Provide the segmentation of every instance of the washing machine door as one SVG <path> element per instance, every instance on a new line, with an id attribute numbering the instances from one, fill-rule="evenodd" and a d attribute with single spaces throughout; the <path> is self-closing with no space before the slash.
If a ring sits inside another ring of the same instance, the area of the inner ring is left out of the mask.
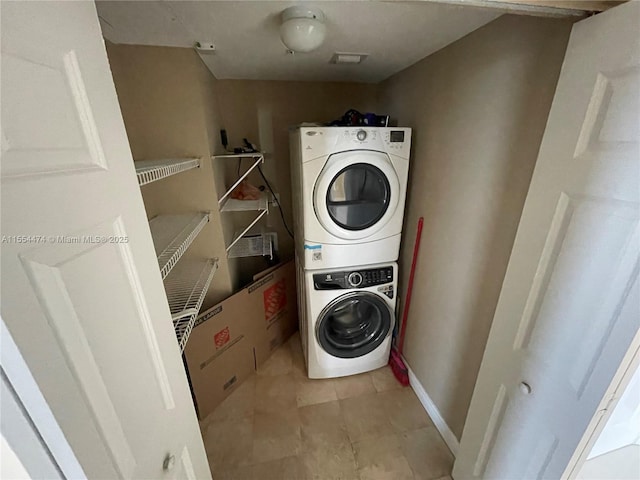
<path id="1" fill-rule="evenodd" d="M 399 179 L 387 154 L 375 151 L 349 151 L 331 155 L 316 182 L 314 194 L 314 208 L 319 221 L 328 232 L 340 238 L 348 240 L 364 239 L 381 229 L 395 214 L 400 194 Z"/>
<path id="2" fill-rule="evenodd" d="M 352 292 L 339 297 L 329 304 L 321 313 L 316 324 L 316 336 L 319 343 L 326 352 L 334 356 L 342 358 L 356 358 L 370 353 L 380 345 L 392 329 L 393 323 L 393 313 L 386 302 L 380 296 L 367 292 Z"/>

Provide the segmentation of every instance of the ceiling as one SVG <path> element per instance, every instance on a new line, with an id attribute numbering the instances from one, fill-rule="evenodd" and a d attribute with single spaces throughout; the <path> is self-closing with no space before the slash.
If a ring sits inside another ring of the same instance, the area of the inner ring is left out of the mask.
<path id="1" fill-rule="evenodd" d="M 327 39 L 319 49 L 310 53 L 289 55 L 279 37 L 280 13 L 297 2 L 269 1 L 99 1 L 97 6 L 104 37 L 114 43 L 184 47 L 192 47 L 196 41 L 214 43 L 217 51 L 200 55 L 217 79 L 291 80 L 302 81 L 346 81 L 376 83 L 411 65 L 498 17 L 500 13 L 490 10 L 427 2 L 379 1 L 308 1 L 303 3 L 322 9 L 326 17 Z M 335 52 L 365 53 L 369 55 L 360 65 L 338 65 L 328 63 Z"/>

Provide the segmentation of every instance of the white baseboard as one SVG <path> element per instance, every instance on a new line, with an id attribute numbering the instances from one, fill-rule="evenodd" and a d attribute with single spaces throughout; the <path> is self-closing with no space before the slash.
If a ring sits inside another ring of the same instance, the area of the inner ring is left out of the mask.
<path id="1" fill-rule="evenodd" d="M 416 394 L 422 405 L 432 420 L 434 424 L 452 453 L 454 457 L 456 457 L 459 449 L 459 441 L 449 427 L 441 415 L 438 409 L 431 399 L 418 379 L 410 368 L 408 368 L 410 385 Z"/>

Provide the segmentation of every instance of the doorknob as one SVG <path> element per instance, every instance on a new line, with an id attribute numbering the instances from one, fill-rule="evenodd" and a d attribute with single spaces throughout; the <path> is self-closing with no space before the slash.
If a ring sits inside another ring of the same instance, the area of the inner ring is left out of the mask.
<path id="1" fill-rule="evenodd" d="M 525 394 L 525 395 L 529 395 L 532 391 L 532 390 L 531 386 L 527 383 L 525 382 L 521 382 L 520 387 L 521 392 Z"/>
<path id="2" fill-rule="evenodd" d="M 163 464 L 163 470 L 167 471 L 172 470 L 175 464 L 175 456 L 171 454 L 167 454 L 164 459 Z"/>

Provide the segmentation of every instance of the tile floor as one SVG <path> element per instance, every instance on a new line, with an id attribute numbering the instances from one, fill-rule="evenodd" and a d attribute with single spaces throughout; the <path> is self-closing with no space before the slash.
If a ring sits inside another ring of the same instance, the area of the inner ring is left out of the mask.
<path id="1" fill-rule="evenodd" d="M 361 375 L 329 380 L 311 380 L 307 378 L 299 338 L 297 334 L 273 354 L 269 360 L 257 373 L 248 379 L 207 418 L 200 424 L 214 480 L 387 480 L 450 480 L 453 457 L 411 389 L 399 385 L 388 367 Z"/>

